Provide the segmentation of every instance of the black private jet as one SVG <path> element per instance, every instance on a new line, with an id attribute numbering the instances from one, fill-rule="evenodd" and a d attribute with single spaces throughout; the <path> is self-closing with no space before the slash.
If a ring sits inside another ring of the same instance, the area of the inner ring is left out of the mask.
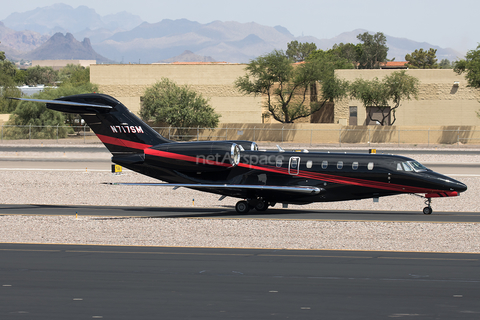
<path id="1" fill-rule="evenodd" d="M 79 114 L 112 154 L 112 162 L 134 171 L 167 182 L 135 185 L 153 185 L 189 188 L 221 195 L 222 199 L 228 196 L 242 199 L 235 206 L 237 212 L 245 214 L 252 209 L 263 211 L 276 204 L 304 204 L 319 202 L 354 200 L 402 194 L 415 194 L 425 198 L 424 214 L 432 214 L 431 199 L 437 197 L 454 197 L 467 190 L 466 185 L 447 176 L 434 172 L 413 159 L 401 156 L 378 154 L 307 152 L 287 152 L 280 148 L 274 151 L 260 151 L 254 141 L 210 141 L 176 142 L 168 140 L 155 131 L 113 97 L 103 94 L 92 93 L 68 96 L 53 100 L 13 98 L 13 99 L 46 103 L 47 108 L 63 112 Z"/>

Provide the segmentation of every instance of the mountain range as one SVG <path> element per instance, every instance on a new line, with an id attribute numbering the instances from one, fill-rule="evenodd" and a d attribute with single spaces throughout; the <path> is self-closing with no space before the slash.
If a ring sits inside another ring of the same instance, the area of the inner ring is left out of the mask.
<path id="1" fill-rule="evenodd" d="M 368 30 L 358 29 L 343 33 L 331 39 L 319 39 L 309 36 L 296 37 L 282 26 L 269 27 L 252 22 L 247 23 L 215 21 L 205 24 L 185 19 L 172 20 L 166 19 L 156 23 L 143 22 L 139 17 L 126 12 L 103 16 L 98 15 L 95 10 L 84 6 L 76 8 L 63 4 L 55 4 L 50 6 L 10 15 L 0 23 L 0 50 L 6 52 L 8 58 L 30 60 L 41 55 L 44 59 L 58 59 L 62 56 L 66 59 L 95 59 L 100 63 L 116 62 L 129 63 L 146 63 L 180 61 L 196 59 L 203 61 L 224 61 L 232 63 L 243 63 L 276 49 L 286 50 L 288 43 L 294 40 L 315 43 L 319 49 L 328 50 L 336 43 L 358 43 L 357 35 Z M 425 42 L 421 43 L 406 39 L 387 35 L 388 58 L 403 61 L 406 54 L 421 48 L 427 49 L 432 48 L 437 49 L 437 58 L 454 61 L 464 55 L 450 48 L 442 48 Z M 81 43 L 75 39 L 84 39 Z M 192 54 L 184 54 L 186 50 Z"/>

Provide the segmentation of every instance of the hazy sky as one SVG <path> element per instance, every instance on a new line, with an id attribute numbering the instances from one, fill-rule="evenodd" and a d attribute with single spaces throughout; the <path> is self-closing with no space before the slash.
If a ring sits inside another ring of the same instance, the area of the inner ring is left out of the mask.
<path id="1" fill-rule="evenodd" d="M 333 37 L 341 33 L 360 28 L 375 32 L 379 31 L 391 36 L 400 37 L 443 47 L 450 47 L 462 52 L 476 48 L 480 40 L 480 0 L 405 0 L 401 1 L 379 0 L 305 0 L 301 1 L 285 0 L 142 0 L 129 1 L 108 0 L 23 0 L 19 1 L 4 1 L 1 6 L 0 21 L 13 12 L 23 12 L 61 2 L 76 8 L 81 5 L 93 8 L 100 16 L 126 11 L 139 16 L 144 20 L 151 23 L 159 22 L 163 19 L 177 19 L 184 18 L 202 23 L 206 23 L 218 20 L 225 21 L 254 22 L 272 27 L 278 25 L 285 27 L 295 36 L 310 35 L 320 39 Z"/>

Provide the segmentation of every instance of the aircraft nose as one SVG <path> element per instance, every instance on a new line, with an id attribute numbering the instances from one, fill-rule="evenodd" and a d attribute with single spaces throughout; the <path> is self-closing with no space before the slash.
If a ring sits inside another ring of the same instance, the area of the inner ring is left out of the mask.
<path id="1" fill-rule="evenodd" d="M 463 192 L 467 190 L 467 186 L 463 183 L 458 181 L 456 181 L 452 182 L 453 186 L 452 187 L 455 191 L 459 192 Z"/>
<path id="2" fill-rule="evenodd" d="M 444 175 L 438 174 L 437 173 L 437 178 L 444 188 L 448 188 L 449 190 L 450 191 L 463 192 L 467 190 L 467 186 L 463 183 L 459 181 Z"/>

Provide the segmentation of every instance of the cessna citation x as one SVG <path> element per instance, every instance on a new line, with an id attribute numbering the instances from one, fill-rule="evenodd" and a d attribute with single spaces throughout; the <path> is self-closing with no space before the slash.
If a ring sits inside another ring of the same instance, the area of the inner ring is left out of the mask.
<path id="1" fill-rule="evenodd" d="M 377 154 L 353 154 L 314 152 L 287 152 L 279 147 L 277 151 L 259 151 L 256 143 L 249 141 L 210 141 L 176 142 L 166 139 L 142 121 L 117 100 L 108 95 L 96 93 L 67 96 L 55 100 L 15 99 L 45 103 L 48 108 L 62 112 L 80 114 L 89 126 L 112 154 L 112 162 L 142 174 L 167 182 L 155 184 L 135 184 L 180 187 L 189 188 L 221 195 L 220 200 L 228 196 L 242 199 L 235 206 L 237 213 L 247 213 L 252 209 L 263 211 L 277 203 L 290 204 L 305 204 L 316 202 L 355 200 L 402 194 L 415 194 L 425 198 L 424 214 L 432 214 L 431 199 L 437 197 L 453 197 L 466 190 L 466 185 L 449 177 L 432 171 L 413 159 L 401 156 Z"/>

